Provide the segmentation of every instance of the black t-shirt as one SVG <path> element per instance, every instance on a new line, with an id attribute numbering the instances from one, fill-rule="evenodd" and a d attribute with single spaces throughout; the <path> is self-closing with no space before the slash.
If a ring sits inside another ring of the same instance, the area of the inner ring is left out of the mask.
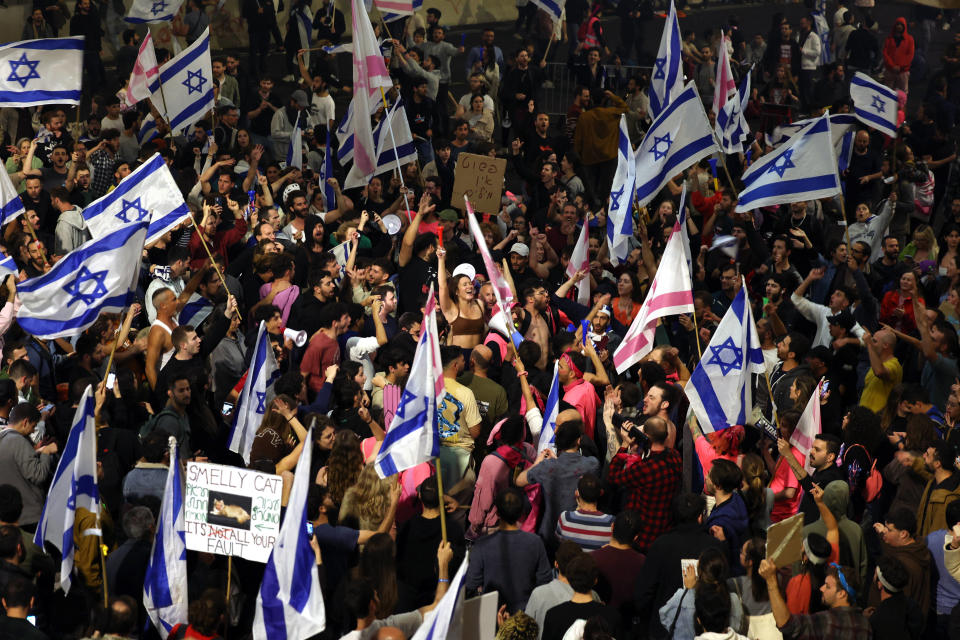
<path id="1" fill-rule="evenodd" d="M 435 264 L 428 263 L 417 256 L 413 256 L 408 264 L 399 271 L 399 309 L 401 314 L 408 311 L 418 311 L 421 303 L 421 296 L 425 297 L 428 293 L 431 283 L 436 284 L 437 268 Z"/>
<path id="2" fill-rule="evenodd" d="M 411 133 L 422 138 L 429 138 L 427 131 L 433 128 L 433 115 L 435 110 L 434 101 L 429 98 L 425 98 L 419 103 L 412 99 L 408 100 L 404 104 L 410 126 Z"/>
<path id="3" fill-rule="evenodd" d="M 832 464 L 824 470 L 815 470 L 813 474 L 805 478 L 802 484 L 804 490 L 804 494 L 800 506 L 800 510 L 804 515 L 804 524 L 810 524 L 820 519 L 820 512 L 810 492 L 813 484 L 817 484 L 820 488 L 825 490 L 828 484 L 833 481 L 838 480 L 847 481 L 846 474 L 842 468 Z"/>
<path id="4" fill-rule="evenodd" d="M 616 629 L 619 623 L 619 617 L 616 611 L 600 602 L 578 603 L 570 601 L 552 607 L 548 610 L 544 619 L 542 638 L 562 638 L 571 625 L 581 619 L 588 620 L 596 615 L 606 619 L 612 629 Z"/>
<path id="5" fill-rule="evenodd" d="M 270 136 L 271 130 L 271 122 L 275 112 L 274 110 L 267 107 L 262 110 L 255 118 L 250 119 L 250 128 L 253 133 L 263 136 Z M 257 109 L 264 99 L 275 107 L 281 108 L 283 104 L 272 91 L 266 98 L 261 97 L 258 90 L 252 93 L 246 103 L 247 111 L 252 111 Z"/>
<path id="6" fill-rule="evenodd" d="M 397 550 L 396 559 L 397 575 L 401 585 L 401 596 L 402 606 L 398 606 L 397 611 L 411 610 L 430 604 L 433 599 L 438 577 L 436 562 L 437 549 L 441 539 L 441 530 L 439 518 L 428 519 L 418 514 L 403 524 L 398 531 L 396 546 Z M 454 558 L 448 569 L 451 576 L 455 574 L 463 557 L 463 530 L 455 520 L 447 518 L 447 537 L 454 546 Z"/>

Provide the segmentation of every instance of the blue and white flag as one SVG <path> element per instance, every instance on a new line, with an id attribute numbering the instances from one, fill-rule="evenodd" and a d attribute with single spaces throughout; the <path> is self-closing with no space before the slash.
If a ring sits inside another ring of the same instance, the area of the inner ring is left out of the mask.
<path id="1" fill-rule="evenodd" d="M 335 45 L 327 45 L 321 46 L 321 50 L 322 50 L 329 55 L 335 55 L 335 54 L 348 52 L 352 53 L 353 49 L 353 42 L 343 42 Z"/>
<path id="2" fill-rule="evenodd" d="M 436 608 L 426 614 L 422 623 L 410 640 L 444 640 L 448 638 L 460 638 L 460 634 L 451 631 L 459 628 L 462 623 L 462 606 L 464 599 L 464 585 L 467 568 L 469 564 L 469 550 L 465 555 L 457 572 L 451 582 L 448 590 L 441 599 Z"/>
<path id="3" fill-rule="evenodd" d="M 98 516 L 100 504 L 97 477 L 95 402 L 91 385 L 87 387 L 79 402 L 68 437 L 48 492 L 34 538 L 34 543 L 43 548 L 45 541 L 54 545 L 62 554 L 60 583 L 65 594 L 70 592 L 74 562 L 74 526 L 77 508 L 83 508 Z M 100 535 L 99 530 L 94 530 L 86 535 Z"/>
<path id="4" fill-rule="evenodd" d="M 831 51 L 830 29 L 824 10 L 812 11 L 811 16 L 813 19 L 813 29 L 821 41 L 821 52 L 819 62 L 821 66 L 829 64 L 834 60 Z"/>
<path id="5" fill-rule="evenodd" d="M 764 359 L 747 295 L 747 289 L 744 282 L 716 330 L 700 361 L 684 388 L 693 410 L 704 432 L 717 431 L 735 425 L 744 425 L 753 408 L 752 397 L 752 373 L 761 374 L 765 370 Z"/>
<path id="6" fill-rule="evenodd" d="M 856 118 L 868 126 L 877 130 L 891 137 L 897 137 L 898 100 L 896 91 L 876 81 L 869 76 L 861 72 L 856 72 L 853 77 L 849 89 L 850 96 L 854 104 L 854 111 Z"/>
<path id="7" fill-rule="evenodd" d="M 203 323 L 213 310 L 214 307 L 213 303 L 203 296 L 195 292 L 190 297 L 178 315 L 177 322 L 179 326 L 189 325 L 197 328 Z"/>
<path id="8" fill-rule="evenodd" d="M 831 197 L 841 193 L 840 184 L 829 119 L 827 114 L 811 122 L 775 151 L 760 158 L 744 172 L 742 179 L 746 186 L 740 193 L 736 211 L 745 212 L 762 207 Z"/>
<path id="9" fill-rule="evenodd" d="M 286 158 L 286 168 L 295 167 L 302 170 L 303 160 L 303 153 L 302 130 L 299 123 L 300 117 L 299 111 L 297 117 L 293 126 Z"/>
<path id="10" fill-rule="evenodd" d="M 122 226 L 145 221 L 149 223 L 146 244 L 152 244 L 185 219 L 190 217 L 190 211 L 164 159 L 159 153 L 155 153 L 152 157 L 122 180 L 116 188 L 87 206 L 82 213 L 86 225 L 94 238 L 100 238 Z"/>
<path id="11" fill-rule="evenodd" d="M 670 10 L 665 23 L 653 71 L 650 79 L 649 94 L 651 117 L 656 119 L 665 108 L 684 91 L 684 80 L 682 68 L 682 39 L 675 6 L 673 0 L 671 0 Z"/>
<path id="12" fill-rule="evenodd" d="M 298 32 L 300 47 L 302 49 L 306 49 L 303 54 L 304 65 L 310 69 L 310 50 L 312 46 L 313 15 L 309 3 L 304 4 L 298 3 L 291 10 L 290 18 L 295 18 Z"/>
<path id="13" fill-rule="evenodd" d="M 340 166 L 344 166 L 353 160 L 353 145 L 354 139 L 352 131 L 353 105 L 352 102 L 347 105 L 347 110 L 342 120 L 338 126 L 336 132 L 339 144 L 337 152 L 337 159 Z"/>
<path id="14" fill-rule="evenodd" d="M 560 22 L 563 16 L 566 0 L 531 0 L 531 2 L 539 7 L 547 14 L 548 14 L 554 23 Z"/>
<path id="15" fill-rule="evenodd" d="M 408 18 L 409 14 L 405 13 L 387 12 L 381 12 L 381 18 L 383 22 L 388 24 L 394 21 L 401 19 Z M 412 7 L 414 12 L 421 9 L 423 4 L 423 0 L 413 0 Z"/>
<path id="16" fill-rule="evenodd" d="M 124 17 L 124 21 L 134 24 L 151 23 L 158 23 L 171 21 L 178 12 L 184 0 L 134 0 L 127 13 Z"/>
<path id="17" fill-rule="evenodd" d="M 271 342 L 265 323 L 261 321 L 246 379 L 235 408 L 234 419 L 228 442 L 228 448 L 243 457 L 244 461 L 249 464 L 253 441 L 266 411 L 274 396 L 273 385 L 280 374 Z"/>
<path id="18" fill-rule="evenodd" d="M 843 135 L 840 140 L 839 147 L 835 146 L 835 150 L 838 162 L 838 171 L 841 175 L 848 169 L 852 156 L 856 132 L 851 126 Z M 845 182 L 841 185 L 845 188 Z"/>
<path id="19" fill-rule="evenodd" d="M 350 255 L 352 243 L 348 240 L 335 246 L 331 251 L 338 263 L 340 275 L 335 280 L 338 287 L 345 272 L 346 267 Z"/>
<path id="20" fill-rule="evenodd" d="M 556 424 L 559 410 L 560 394 L 560 387 L 558 373 L 558 368 L 559 360 L 555 361 L 552 383 L 545 403 L 542 426 L 539 436 L 537 446 L 537 454 L 547 448 L 555 449 Z"/>
<path id="21" fill-rule="evenodd" d="M 13 185 L 8 173 L 5 171 L 0 171 L 0 227 L 4 227 L 19 216 L 24 213 L 25 209 L 21 197 Z"/>
<path id="22" fill-rule="evenodd" d="M 165 119 L 173 132 L 185 132 L 191 125 L 204 117 L 208 111 L 214 108 L 214 99 L 212 66 L 210 52 L 210 35 L 208 27 L 197 40 L 160 68 L 159 81 L 164 99 Z"/>
<path id="23" fill-rule="evenodd" d="M 402 99 L 396 102 L 374 128 L 373 133 L 377 159 L 377 163 L 374 175 L 393 171 L 408 163 L 417 161 L 418 156 Z M 365 185 L 370 181 L 361 174 L 360 170 L 354 164 L 345 180 L 343 188 L 347 189 Z M 353 140 L 351 135 L 347 141 L 348 149 L 343 153 L 347 156 L 352 150 Z"/>
<path id="24" fill-rule="evenodd" d="M 324 204 L 325 211 L 329 212 L 336 208 L 336 193 L 334 188 L 326 181 L 334 177 L 333 164 L 333 156 L 330 141 L 330 130 L 327 126 L 326 135 L 326 142 L 323 161 L 318 172 L 318 182 L 323 194 Z"/>
<path id="25" fill-rule="evenodd" d="M 440 451 L 437 407 L 439 398 L 444 392 L 443 370 L 440 355 L 436 315 L 437 302 L 431 285 L 425 309 L 419 342 L 409 374 L 407 384 L 400 399 L 397 411 L 387 431 L 374 464 L 379 476 L 385 478 L 437 457 Z"/>
<path id="26" fill-rule="evenodd" d="M 648 204 L 666 184 L 672 178 L 705 157 L 720 150 L 694 83 L 690 81 L 684 89 L 654 121 L 636 152 L 636 196 L 639 208 Z"/>
<path id="27" fill-rule="evenodd" d="M 607 220 L 606 234 L 611 265 L 616 266 L 625 261 L 630 249 L 629 239 L 633 237 L 632 203 L 636 174 L 636 159 L 628 132 L 626 115 L 622 115 L 620 121 L 618 148 L 618 162 L 610 193 Z"/>
<path id="28" fill-rule="evenodd" d="M 167 636 L 175 625 L 187 623 L 188 606 L 183 483 L 181 476 L 177 443 L 172 435 L 169 439 L 170 461 L 151 554 L 144 578 L 143 602 L 145 610 L 161 637 Z"/>
<path id="29" fill-rule="evenodd" d="M 0 260 L 0 281 L 3 281 L 8 275 L 12 275 L 17 278 L 19 274 L 19 269 L 12 257 L 8 256 Z"/>
<path id="30" fill-rule="evenodd" d="M 721 149 L 727 154 L 737 154 L 743 152 L 743 144 L 749 136 L 749 126 L 744 113 L 749 101 L 751 88 L 751 74 L 748 70 L 739 86 L 737 96 L 733 97 L 726 102 L 716 117 L 716 131 L 720 141 Z"/>
<path id="31" fill-rule="evenodd" d="M 689 231 L 687 226 L 688 206 L 688 195 L 686 182 L 683 183 L 680 200 L 677 209 L 677 221 L 675 230 L 679 232 L 679 237 L 685 260 L 688 270 L 688 274 L 693 274 L 692 257 L 689 236 Z"/>
<path id="32" fill-rule="evenodd" d="M 275 544 L 267 561 L 256 603 L 252 632 L 255 640 L 293 640 L 312 637 L 325 629 L 325 609 L 317 571 L 316 557 L 306 533 L 308 492 L 311 484 L 312 426 L 307 431 L 305 443 L 297 463 L 287 509 Z"/>
<path id="33" fill-rule="evenodd" d="M 789 140 L 795 134 L 817 119 L 812 118 L 784 124 L 775 127 L 771 133 L 765 136 L 766 143 L 773 147 L 777 147 Z M 832 141 L 836 150 L 840 148 L 841 138 L 857 124 L 857 117 L 851 113 L 829 114 Z"/>
<path id="34" fill-rule="evenodd" d="M 146 114 L 142 120 L 140 128 L 137 134 L 138 145 L 142 145 L 159 136 L 159 133 L 156 121 L 152 114 Z"/>
<path id="35" fill-rule="evenodd" d="M 78 37 L 52 38 L 14 42 L 0 46 L 0 107 L 25 107 L 52 103 L 78 105 L 81 98 L 84 38 Z"/>
<path id="36" fill-rule="evenodd" d="M 17 289 L 22 305 L 18 315 L 18 323 L 23 330 L 32 335 L 48 339 L 78 335 L 93 323 L 101 313 L 118 313 L 134 298 L 148 223 L 144 221 L 123 226 L 98 239 L 92 239 L 67 254 L 46 273 L 18 284 Z"/>

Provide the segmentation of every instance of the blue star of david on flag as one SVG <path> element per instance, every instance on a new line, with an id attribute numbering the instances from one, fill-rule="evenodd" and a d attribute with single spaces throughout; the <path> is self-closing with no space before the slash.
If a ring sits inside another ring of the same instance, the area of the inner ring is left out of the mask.
<path id="1" fill-rule="evenodd" d="M 188 76 L 182 83 L 188 90 L 188 95 L 195 93 L 202 93 L 204 84 L 208 81 L 204 77 L 201 70 L 199 69 L 193 71 L 188 71 Z"/>
<path id="2" fill-rule="evenodd" d="M 721 375 L 726 376 L 732 371 L 738 371 L 742 368 L 743 350 L 734 341 L 732 337 L 728 337 L 720 346 L 710 346 L 713 355 L 706 364 L 719 366 L 721 370 Z M 730 355 L 726 355 L 728 351 Z"/>
<path id="3" fill-rule="evenodd" d="M 131 201 L 122 198 L 122 207 L 119 213 L 116 214 L 116 218 L 121 219 L 124 223 L 139 222 L 149 216 L 149 212 L 141 206 L 139 197 Z M 131 212 L 133 215 L 131 218 Z"/>
<path id="4" fill-rule="evenodd" d="M 257 403 L 256 412 L 261 415 L 265 413 L 265 407 L 266 393 L 257 391 L 255 392 Z"/>
<path id="5" fill-rule="evenodd" d="M 40 60 L 29 60 L 24 52 L 18 60 L 10 60 L 11 72 L 6 81 L 18 82 L 24 90 L 31 79 L 41 79 L 37 69 Z M 26 75 L 20 75 L 20 69 L 23 66 L 29 67 Z"/>
<path id="6" fill-rule="evenodd" d="M 155 16 L 160 14 L 167 9 L 167 2 L 164 0 L 158 0 L 152 3 L 151 9 L 151 13 Z"/>
<path id="7" fill-rule="evenodd" d="M 872 98 L 871 108 L 875 110 L 879 113 L 885 112 L 885 104 L 882 97 L 878 95 L 874 95 Z"/>
<path id="8" fill-rule="evenodd" d="M 610 205 L 610 209 L 618 210 L 620 207 L 619 200 L 622 196 L 624 192 L 624 188 L 622 185 L 621 188 L 616 191 L 611 191 L 610 195 L 611 201 Z"/>
<path id="9" fill-rule="evenodd" d="M 794 149 L 791 148 L 784 152 L 782 156 L 776 160 L 776 162 L 769 167 L 767 171 L 777 173 L 780 178 L 782 179 L 786 171 L 791 168 L 795 168 L 795 165 L 791 159 Z"/>
<path id="10" fill-rule="evenodd" d="M 654 137 L 655 143 L 649 153 L 653 153 L 655 161 L 661 160 L 666 157 L 673 142 L 668 131 L 663 137 L 657 136 Z M 661 145 L 665 145 L 665 148 L 661 148 Z"/>
<path id="11" fill-rule="evenodd" d="M 655 68 L 654 79 L 665 79 L 665 69 L 667 58 L 665 57 L 660 57 L 655 59 Z"/>
<path id="12" fill-rule="evenodd" d="M 72 296 L 67 305 L 68 307 L 79 301 L 87 305 L 91 305 L 101 298 L 108 294 L 105 284 L 105 279 L 108 273 L 107 270 L 92 272 L 85 266 L 82 266 L 74 279 L 62 288 Z M 84 292 L 85 285 L 90 282 L 95 283 L 92 291 Z"/>

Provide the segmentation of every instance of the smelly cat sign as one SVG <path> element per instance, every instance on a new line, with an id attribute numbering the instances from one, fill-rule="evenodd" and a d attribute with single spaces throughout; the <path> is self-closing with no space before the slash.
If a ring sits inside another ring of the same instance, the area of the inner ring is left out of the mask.
<path id="1" fill-rule="evenodd" d="M 280 476 L 233 467 L 204 463 L 187 463 L 185 512 L 186 544 L 188 549 L 215 554 L 233 556 L 259 562 L 266 562 L 277 538 L 280 522 L 282 480 Z"/>

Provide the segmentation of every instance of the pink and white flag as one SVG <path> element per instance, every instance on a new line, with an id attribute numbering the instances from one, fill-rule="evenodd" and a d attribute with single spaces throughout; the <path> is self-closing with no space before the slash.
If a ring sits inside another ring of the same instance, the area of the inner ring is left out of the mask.
<path id="1" fill-rule="evenodd" d="M 693 297 L 691 289 L 691 279 L 682 244 L 682 233 L 679 222 L 675 224 L 650 288 L 640 310 L 613 356 L 615 366 L 618 373 L 622 373 L 649 353 L 652 349 L 658 319 L 667 316 L 694 312 Z"/>
<path id="2" fill-rule="evenodd" d="M 159 70 L 151 33 L 148 31 L 141 44 L 135 64 L 128 83 L 125 96 L 127 105 L 132 106 L 142 100 L 150 97 L 152 93 L 150 86 L 157 78 Z"/>
<path id="3" fill-rule="evenodd" d="M 582 226 L 581 233 L 575 245 L 569 262 L 566 268 L 566 273 L 568 277 L 574 277 L 579 270 L 590 270 L 589 245 L 589 225 L 587 219 Z M 585 278 L 581 280 L 576 284 L 578 292 L 577 300 L 579 304 L 586 306 L 590 303 L 590 278 L 589 273 Z"/>
<path id="4" fill-rule="evenodd" d="M 373 4 L 383 13 L 388 13 L 410 15 L 414 14 L 413 0 L 374 0 Z"/>
<path id="5" fill-rule="evenodd" d="M 815 388 L 807 404 L 789 441 L 794 446 L 803 454 L 803 462 L 804 468 L 808 475 L 812 475 L 814 470 L 810 463 L 809 455 L 816 436 L 822 432 L 821 409 L 821 396 L 824 379 L 821 379 Z"/>
<path id="6" fill-rule="evenodd" d="M 506 338 L 512 338 L 516 332 L 510 311 L 513 298 L 513 292 L 496 263 L 493 259 L 487 246 L 483 233 L 476 220 L 474 210 L 466 195 L 464 195 L 465 206 L 467 214 L 468 225 L 475 244 L 482 257 L 488 278 L 493 288 L 496 299 L 496 306 L 492 311 L 489 324 Z"/>
<path id="7" fill-rule="evenodd" d="M 371 99 L 379 100 L 379 88 L 390 89 L 393 84 L 386 67 L 368 15 L 361 0 L 351 0 L 352 10 L 354 51 L 353 60 L 353 79 L 354 87 L 353 114 L 369 114 L 373 112 Z M 369 117 L 354 117 L 352 121 L 354 138 L 354 164 L 363 176 L 372 176 L 376 170 L 377 161 L 376 146 Z"/>
<path id="8" fill-rule="evenodd" d="M 731 69 L 727 46 L 729 39 L 728 35 L 722 34 L 716 66 L 716 76 L 712 108 L 715 114 L 719 114 L 721 110 L 726 103 L 731 93 L 736 92 L 737 88 Z"/>

